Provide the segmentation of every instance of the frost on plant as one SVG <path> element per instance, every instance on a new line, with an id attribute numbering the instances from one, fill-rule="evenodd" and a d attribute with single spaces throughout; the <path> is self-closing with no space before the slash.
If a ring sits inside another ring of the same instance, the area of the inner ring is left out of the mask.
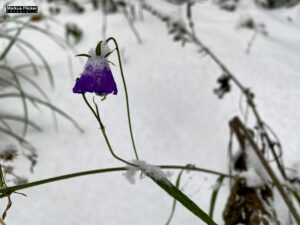
<path id="1" fill-rule="evenodd" d="M 132 166 L 128 166 L 126 171 L 124 174 L 124 175 L 130 183 L 134 184 L 136 180 L 135 175 L 138 170 L 140 170 L 148 176 L 157 180 L 163 180 L 170 176 L 170 174 L 163 171 L 159 167 L 151 165 L 142 160 L 135 160 L 131 162 L 137 166 L 137 167 Z"/>
<path id="2" fill-rule="evenodd" d="M 101 44 L 101 55 L 97 56 L 94 49 L 92 49 L 88 52 L 90 56 L 81 75 L 81 77 L 77 80 L 73 90 L 74 93 L 79 93 L 83 94 L 87 92 L 95 93 L 99 95 L 107 95 L 112 93 L 115 95 L 117 94 L 118 90 L 111 71 L 108 60 L 104 57 L 110 52 L 106 44 Z"/>

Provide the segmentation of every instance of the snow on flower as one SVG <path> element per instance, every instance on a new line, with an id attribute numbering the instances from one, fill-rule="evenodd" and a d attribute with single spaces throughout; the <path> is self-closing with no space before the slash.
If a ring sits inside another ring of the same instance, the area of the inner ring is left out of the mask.
<path id="1" fill-rule="evenodd" d="M 83 94 L 87 92 L 95 93 L 99 95 L 107 95 L 112 93 L 115 95 L 117 94 L 118 90 L 111 71 L 108 60 L 104 57 L 109 51 L 109 49 L 105 43 L 101 45 L 101 55 L 97 56 L 94 49 L 92 49 L 88 52 L 90 56 L 80 77 L 76 82 L 72 92 L 79 93 Z"/>
<path id="2" fill-rule="evenodd" d="M 127 166 L 127 169 L 125 173 L 123 174 L 131 184 L 134 184 L 136 180 L 135 177 L 136 172 L 139 170 L 140 170 L 146 174 L 147 175 L 157 180 L 165 180 L 168 176 L 169 178 L 170 174 L 163 171 L 159 167 L 151 165 L 142 160 L 134 160 L 131 162 L 139 167 L 129 166 Z"/>

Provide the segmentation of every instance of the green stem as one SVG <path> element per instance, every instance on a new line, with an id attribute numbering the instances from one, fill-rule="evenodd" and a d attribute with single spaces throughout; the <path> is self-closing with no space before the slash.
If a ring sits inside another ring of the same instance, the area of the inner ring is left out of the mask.
<path id="1" fill-rule="evenodd" d="M 132 128 L 130 114 L 129 104 L 129 100 L 128 95 L 127 88 L 123 71 L 122 64 L 121 60 L 120 53 L 117 42 L 114 37 L 111 37 L 106 40 L 107 44 L 111 39 L 114 42 L 116 49 L 118 57 L 119 64 L 120 66 L 120 70 L 122 78 L 122 80 L 124 88 L 126 100 L 127 112 L 128 121 L 130 133 L 132 143 L 136 159 L 139 160 L 139 159 L 136 148 L 134 140 Z"/>
<path id="2" fill-rule="evenodd" d="M 175 165 L 159 165 L 157 166 L 161 168 L 162 169 L 177 169 L 184 170 L 195 171 L 207 173 L 220 176 L 223 176 L 227 178 L 232 178 L 234 179 L 238 177 L 236 176 L 234 176 L 219 172 L 207 169 L 200 168 L 196 167 L 179 166 Z"/>
<path id="3" fill-rule="evenodd" d="M 84 100 L 87 105 L 94 115 L 97 120 L 99 124 L 103 135 L 107 145 L 110 151 L 113 156 L 113 157 L 122 162 L 129 165 L 136 167 L 137 166 L 117 156 L 114 152 L 112 148 L 108 138 L 106 134 L 105 128 L 100 118 L 100 115 L 98 111 L 97 105 L 95 103 L 96 111 L 95 111 L 89 103 L 85 96 L 85 94 L 82 94 Z"/>
<path id="4" fill-rule="evenodd" d="M 50 183 L 57 181 L 68 179 L 72 178 L 77 177 L 94 174 L 101 173 L 113 172 L 118 171 L 122 171 L 126 170 L 126 167 L 114 167 L 116 168 L 111 168 L 94 170 L 86 171 L 75 173 L 59 176 L 41 180 L 29 183 L 18 185 L 0 189 L 0 193 L 1 193 L 0 197 L 2 197 L 6 196 L 6 195 L 19 190 L 28 188 L 41 185 L 43 184 Z"/>
<path id="5" fill-rule="evenodd" d="M 127 170 L 127 167 L 116 167 L 112 168 L 109 168 L 93 170 L 79 172 L 50 178 L 37 181 L 29 183 L 18 185 L 0 189 L 0 198 L 6 196 L 6 195 L 16 191 L 32 187 L 37 186 L 44 184 L 72 178 L 89 175 L 101 173 L 114 172 L 119 171 L 123 171 Z M 194 167 L 179 166 L 173 165 L 161 165 L 157 167 L 159 167 L 162 169 L 179 169 L 192 171 L 196 171 L 208 173 L 215 175 L 224 175 L 224 177 L 231 178 L 236 178 L 236 177 L 225 174 L 210 170 Z"/>

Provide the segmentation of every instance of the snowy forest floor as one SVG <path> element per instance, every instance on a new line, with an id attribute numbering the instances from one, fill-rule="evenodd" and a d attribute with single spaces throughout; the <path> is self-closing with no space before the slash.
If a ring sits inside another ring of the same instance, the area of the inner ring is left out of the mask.
<path id="1" fill-rule="evenodd" d="M 108 15 L 107 37 L 112 36 L 116 38 L 120 46 L 129 95 L 133 128 L 137 149 L 141 159 L 153 164 L 185 165 L 190 163 L 200 167 L 227 173 L 227 148 L 229 137 L 228 121 L 236 115 L 241 116 L 239 106 L 240 92 L 235 86 L 221 101 L 213 92 L 213 88 L 218 87 L 216 81 L 222 73 L 209 57 L 200 55 L 194 45 L 187 44 L 186 48 L 174 42 L 168 33 L 165 25 L 144 10 L 144 21 L 138 20 L 135 25 L 143 40 L 143 44 L 138 44 L 123 15 L 119 13 Z M 275 131 L 283 145 L 285 165 L 300 171 L 300 103 L 300 7 L 270 11 L 266 11 L 258 8 L 246 0 L 234 13 L 222 10 L 210 2 L 194 5 L 193 12 L 196 34 L 231 70 L 241 82 L 255 93 L 255 100 L 259 111 L 264 119 Z M 130 184 L 120 172 L 106 174 L 94 175 L 44 185 L 21 191 L 28 196 L 12 195 L 13 206 L 8 212 L 6 223 L 11 224 L 50 225 L 54 224 L 69 225 L 85 224 L 94 225 L 141 224 L 145 225 L 165 224 L 170 214 L 172 199 L 168 196 L 148 178 L 138 179 L 135 185 Z M 71 55 L 74 74 L 70 76 L 67 59 L 68 54 L 44 36 L 34 31 L 24 30 L 20 36 L 29 41 L 44 54 L 51 66 L 55 79 L 55 89 L 50 87 L 46 73 L 35 78 L 49 95 L 53 103 L 71 115 L 85 131 L 81 133 L 68 121 L 58 115 L 58 131 L 55 127 L 50 110 L 30 108 L 31 119 L 42 124 L 43 132 L 29 131 L 27 138 L 38 150 L 38 162 L 32 175 L 29 171 L 30 163 L 20 156 L 15 163 L 17 173 L 27 177 L 31 181 L 81 171 L 122 165 L 111 157 L 96 121 L 84 103 L 81 96 L 71 93 L 75 80 L 82 72 L 84 61 Z M 128 130 L 125 99 L 119 68 L 111 66 L 119 91 L 118 96 L 109 95 L 105 101 L 100 103 L 100 111 L 107 133 L 116 152 L 121 156 L 129 160 L 134 159 Z M 70 12 L 61 13 L 56 18 L 63 22 L 74 21 L 84 30 L 83 40 L 75 47 L 79 53 L 86 53 L 102 39 L 102 13 L 91 9 L 79 16 Z M 217 178 L 216 176 L 195 172 L 184 172 L 180 188 L 204 210 L 208 211 L 212 188 Z M 248 42 L 253 34 L 253 30 L 236 28 L 241 16 L 246 14 L 252 16 L 255 21 L 264 23 L 268 36 L 258 34 L 249 54 L 245 52 Z M 179 204 L 171 224 L 202 224 L 200 220 Z M 218 224 L 223 224 L 222 214 L 229 192 L 229 183 L 225 180 L 216 203 L 215 219 Z M 288 224 L 288 210 L 282 201 L 280 196 L 276 194 L 275 205 L 282 224 Z M 158 0 L 152 0 L 151 4 L 165 13 L 175 15 L 179 12 L 176 7 Z M 6 107 L 7 112 L 22 110 L 18 98 Z M 63 36 L 63 30 L 52 24 L 49 29 Z M 14 58 L 18 53 L 12 53 L 7 59 L 14 64 Z M 0 144 L 7 143 L 7 137 L 1 136 Z M 175 182 L 177 171 L 173 171 L 171 180 Z M 114 54 L 109 60 L 117 64 L 117 59 Z M 1 211 L 7 205 L 1 204 Z M 42 21 L 39 26 L 46 27 Z M 293 18 L 290 22 L 287 17 Z"/>

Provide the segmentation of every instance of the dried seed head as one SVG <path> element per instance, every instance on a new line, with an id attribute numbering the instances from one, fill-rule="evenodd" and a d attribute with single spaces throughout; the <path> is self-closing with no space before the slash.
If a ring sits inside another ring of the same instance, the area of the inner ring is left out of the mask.
<path id="1" fill-rule="evenodd" d="M 16 146 L 12 145 L 9 145 L 5 147 L 0 153 L 0 159 L 1 159 L 5 162 L 12 161 L 17 157 L 18 153 L 17 148 L 16 150 Z"/>

